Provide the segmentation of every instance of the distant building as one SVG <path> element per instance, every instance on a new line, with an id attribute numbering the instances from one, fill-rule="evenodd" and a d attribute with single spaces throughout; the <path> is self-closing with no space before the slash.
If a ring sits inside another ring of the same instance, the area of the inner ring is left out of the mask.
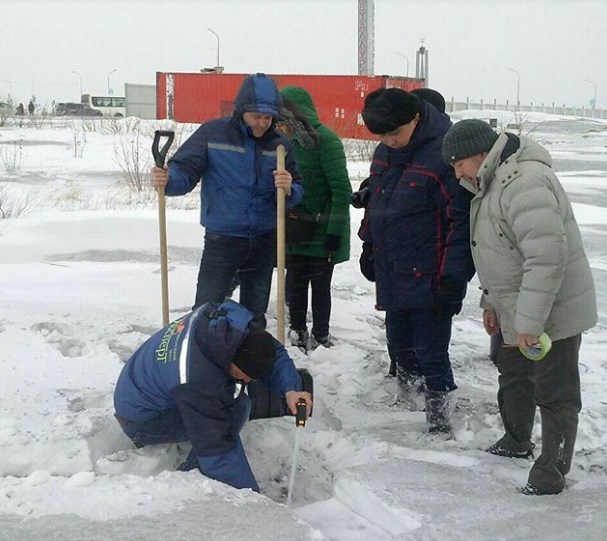
<path id="1" fill-rule="evenodd" d="M 127 83 L 125 85 L 126 113 L 127 117 L 131 116 L 143 119 L 156 119 L 156 85 L 133 84 Z"/>

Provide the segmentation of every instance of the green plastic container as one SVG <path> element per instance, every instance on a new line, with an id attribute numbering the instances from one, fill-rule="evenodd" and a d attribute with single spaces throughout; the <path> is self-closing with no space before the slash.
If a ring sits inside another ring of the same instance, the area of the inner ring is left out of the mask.
<path id="1" fill-rule="evenodd" d="M 538 338 L 538 343 L 532 346 L 525 348 L 519 348 L 522 354 L 527 358 L 533 361 L 539 361 L 545 358 L 545 357 L 550 351 L 552 346 L 552 342 L 549 336 L 545 332 Z"/>

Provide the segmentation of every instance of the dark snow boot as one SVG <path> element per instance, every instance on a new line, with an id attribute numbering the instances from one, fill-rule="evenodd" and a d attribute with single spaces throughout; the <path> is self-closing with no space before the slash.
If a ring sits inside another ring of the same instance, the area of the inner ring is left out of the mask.
<path id="1" fill-rule="evenodd" d="M 444 434 L 451 435 L 453 431 L 450 420 L 450 406 L 448 392 L 444 391 L 437 391 L 427 390 L 425 396 L 425 403 L 426 417 L 429 434 Z"/>
<path id="2" fill-rule="evenodd" d="M 396 378 L 403 393 L 415 393 L 419 394 L 425 392 L 425 384 L 424 377 L 420 374 L 406 370 L 397 365 L 396 368 Z"/>
<path id="3" fill-rule="evenodd" d="M 387 388 L 388 392 L 394 397 L 390 405 L 391 407 L 399 405 L 410 411 L 425 411 L 425 404 L 424 400 L 425 390 L 424 378 L 419 374 L 413 373 L 403 369 L 399 366 L 395 365 L 395 376 L 388 376 L 389 380 Z"/>
<path id="4" fill-rule="evenodd" d="M 504 457 L 512 458 L 529 459 L 533 459 L 534 457 L 533 449 L 535 448 L 535 444 L 530 442 L 530 446 L 528 449 L 520 450 L 513 450 L 505 448 L 499 441 L 484 450 L 491 454 Z"/>
<path id="5" fill-rule="evenodd" d="M 311 349 L 315 349 L 319 346 L 324 346 L 322 347 L 328 348 L 333 347 L 334 344 L 331 336 L 327 335 L 320 337 L 313 334 L 311 338 L 310 347 Z"/>
<path id="6" fill-rule="evenodd" d="M 309 343 L 310 339 L 308 330 L 306 329 L 296 330 L 298 329 L 291 329 L 289 333 L 290 340 L 292 345 L 300 348 L 303 352 L 307 352 L 309 348 Z"/>

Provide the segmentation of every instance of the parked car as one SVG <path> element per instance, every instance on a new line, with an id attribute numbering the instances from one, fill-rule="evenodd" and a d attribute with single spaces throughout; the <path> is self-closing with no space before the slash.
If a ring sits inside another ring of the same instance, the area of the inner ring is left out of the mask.
<path id="1" fill-rule="evenodd" d="M 58 103 L 55 108 L 55 114 L 58 116 L 102 116 L 102 112 L 91 108 L 91 107 L 86 104 L 66 102 L 68 103 Z"/>

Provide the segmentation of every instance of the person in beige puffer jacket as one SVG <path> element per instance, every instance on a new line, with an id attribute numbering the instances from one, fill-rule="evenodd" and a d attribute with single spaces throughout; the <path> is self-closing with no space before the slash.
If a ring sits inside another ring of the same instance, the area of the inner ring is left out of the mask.
<path id="1" fill-rule="evenodd" d="M 565 475 L 569 472 L 575 443 L 581 400 L 578 360 L 582 333 L 597 323 L 596 297 L 592 275 L 571 205 L 563 188 L 551 168 L 551 157 L 547 150 L 529 138 L 506 133 L 498 136 L 487 123 L 477 118 L 456 123 L 445 136 L 443 144 L 443 159 L 452 165 L 460 184 L 475 194 L 470 211 L 470 241 L 476 269 L 482 289 L 483 324 L 490 335 L 502 331 L 504 343 L 498 354 L 499 383 L 498 400 L 505 435 L 486 451 L 497 455 L 519 458 L 533 457 L 531 438 L 536 404 L 540 409 L 542 424 L 542 452 L 531 468 L 527 485 L 521 490 L 525 494 L 558 494 L 566 487 Z M 539 337 L 545 331 L 552 340 L 552 348 L 544 360 L 533 362 L 524 357 L 520 350 L 538 343 Z"/>

